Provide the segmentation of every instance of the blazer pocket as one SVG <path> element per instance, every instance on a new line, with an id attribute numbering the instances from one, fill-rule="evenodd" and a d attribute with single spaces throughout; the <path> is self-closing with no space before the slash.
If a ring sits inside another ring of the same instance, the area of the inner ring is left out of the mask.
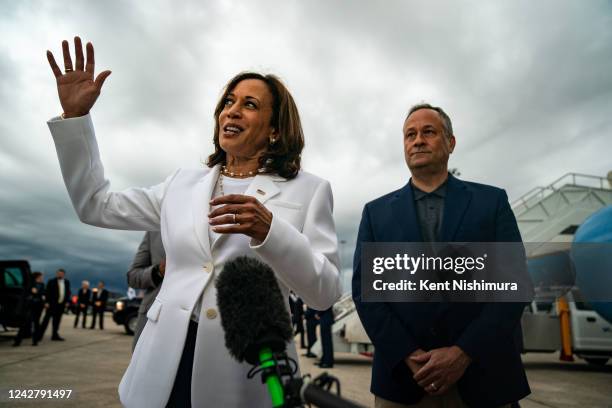
<path id="1" fill-rule="evenodd" d="M 300 210 L 302 209 L 302 204 L 285 201 L 279 200 L 269 200 L 268 202 L 269 204 L 274 206 L 287 208 L 291 209 Z"/>
<path id="2" fill-rule="evenodd" d="M 157 322 L 163 305 L 158 299 L 155 299 L 153 303 L 146 314 L 147 318 L 153 322 Z"/>

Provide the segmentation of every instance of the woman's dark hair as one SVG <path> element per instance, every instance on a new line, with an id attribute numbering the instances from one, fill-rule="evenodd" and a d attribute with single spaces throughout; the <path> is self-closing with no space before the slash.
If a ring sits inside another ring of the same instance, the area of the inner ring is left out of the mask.
<path id="1" fill-rule="evenodd" d="M 271 125 L 276 131 L 277 135 L 275 144 L 269 144 L 267 149 L 259 159 L 259 167 L 264 169 L 264 173 L 270 174 L 275 173 L 285 178 L 290 179 L 296 177 L 300 169 L 301 155 L 304 145 L 304 137 L 298 110 L 292 96 L 279 78 L 273 75 L 264 75 L 253 72 L 243 72 L 232 78 L 225 87 L 222 95 L 216 106 L 214 113 L 215 125 L 213 140 L 216 151 L 208 157 L 207 163 L 208 167 L 226 163 L 226 153 L 221 147 L 219 141 L 219 116 L 224 107 L 226 98 L 234 89 L 239 82 L 249 79 L 255 79 L 264 81 L 273 97 Z"/>

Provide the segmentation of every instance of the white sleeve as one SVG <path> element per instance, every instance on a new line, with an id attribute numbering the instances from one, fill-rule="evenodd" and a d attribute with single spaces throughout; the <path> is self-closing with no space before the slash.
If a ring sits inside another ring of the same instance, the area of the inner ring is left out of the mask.
<path id="1" fill-rule="evenodd" d="M 162 183 L 149 188 L 132 188 L 119 192 L 110 192 L 110 181 L 106 181 L 90 114 L 81 117 L 62 120 L 58 118 L 53 118 L 47 122 L 53 137 L 64 181 L 73 205 L 81 221 L 96 226 L 115 229 L 152 231 L 160 229 L 161 206 L 166 189 L 178 171 L 169 177 Z"/>
<path id="2" fill-rule="evenodd" d="M 338 242 L 332 213 L 333 207 L 333 200 L 331 188 L 328 182 L 324 181 L 317 188 L 308 207 L 302 232 L 298 231 L 294 226 L 279 217 L 273 217 L 271 227 L 265 240 L 260 245 L 251 245 L 252 249 L 274 270 L 278 278 L 298 295 L 313 309 L 322 310 L 329 309 L 341 295 L 339 272 Z"/>

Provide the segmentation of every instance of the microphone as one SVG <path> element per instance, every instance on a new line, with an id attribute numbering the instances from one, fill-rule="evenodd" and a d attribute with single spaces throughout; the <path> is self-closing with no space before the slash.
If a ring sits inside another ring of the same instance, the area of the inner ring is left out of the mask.
<path id="1" fill-rule="evenodd" d="M 251 378 L 258 373 L 262 372 L 262 381 L 266 383 L 274 407 L 301 407 L 303 401 L 325 408 L 360 408 L 359 406 L 340 397 L 340 385 L 337 379 L 325 373 L 309 382 L 293 377 L 297 370 L 297 362 L 286 355 L 286 347 L 293 335 L 293 330 L 285 299 L 282 294 L 273 271 L 269 266 L 253 258 L 242 256 L 226 263 L 215 283 L 217 290 L 217 304 L 223 329 L 225 333 L 225 344 L 231 356 L 239 362 L 245 361 L 254 366 L 246 377 Z M 335 385 L 338 395 L 331 394 L 330 389 Z"/>
<path id="2" fill-rule="evenodd" d="M 282 407 L 285 401 L 283 387 L 274 353 L 283 353 L 293 334 L 290 318 L 285 307 L 285 302 L 271 267 L 255 259 L 244 256 L 226 263 L 216 282 L 217 294 L 217 303 L 223 329 L 225 333 L 225 344 L 231 355 L 239 362 L 247 361 L 250 365 L 261 365 L 264 371 L 263 375 L 272 399 L 273 407 Z"/>

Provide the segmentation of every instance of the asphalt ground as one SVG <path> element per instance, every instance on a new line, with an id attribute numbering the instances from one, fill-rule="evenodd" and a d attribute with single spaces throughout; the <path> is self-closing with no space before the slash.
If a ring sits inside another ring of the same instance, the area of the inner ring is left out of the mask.
<path id="1" fill-rule="evenodd" d="M 50 341 L 49 332 L 38 346 L 32 347 L 30 339 L 25 339 L 20 347 L 11 347 L 14 331 L 3 333 L 0 328 L 0 407 L 120 407 L 116 388 L 130 359 L 132 336 L 126 334 L 122 326 L 116 326 L 108 312 L 105 319 L 106 330 L 73 329 L 73 315 L 64 315 L 60 334 L 67 340 L 63 342 Z M 612 407 L 612 364 L 602 367 L 591 366 L 579 360 L 573 363 L 559 362 L 557 354 L 534 354 L 524 356 L 525 366 L 533 393 L 521 402 L 522 407 L 531 408 L 554 407 Z M 321 370 L 314 365 L 315 359 L 299 358 L 302 374 L 311 374 L 314 378 L 324 370 L 340 379 L 342 396 L 368 407 L 373 407 L 373 397 L 369 391 L 371 363 L 367 357 L 337 352 L 334 369 Z M 45 398 L 29 399 L 10 399 L 9 390 L 71 390 L 70 399 L 51 399 Z M 300 356 L 305 352 L 298 349 Z"/>

